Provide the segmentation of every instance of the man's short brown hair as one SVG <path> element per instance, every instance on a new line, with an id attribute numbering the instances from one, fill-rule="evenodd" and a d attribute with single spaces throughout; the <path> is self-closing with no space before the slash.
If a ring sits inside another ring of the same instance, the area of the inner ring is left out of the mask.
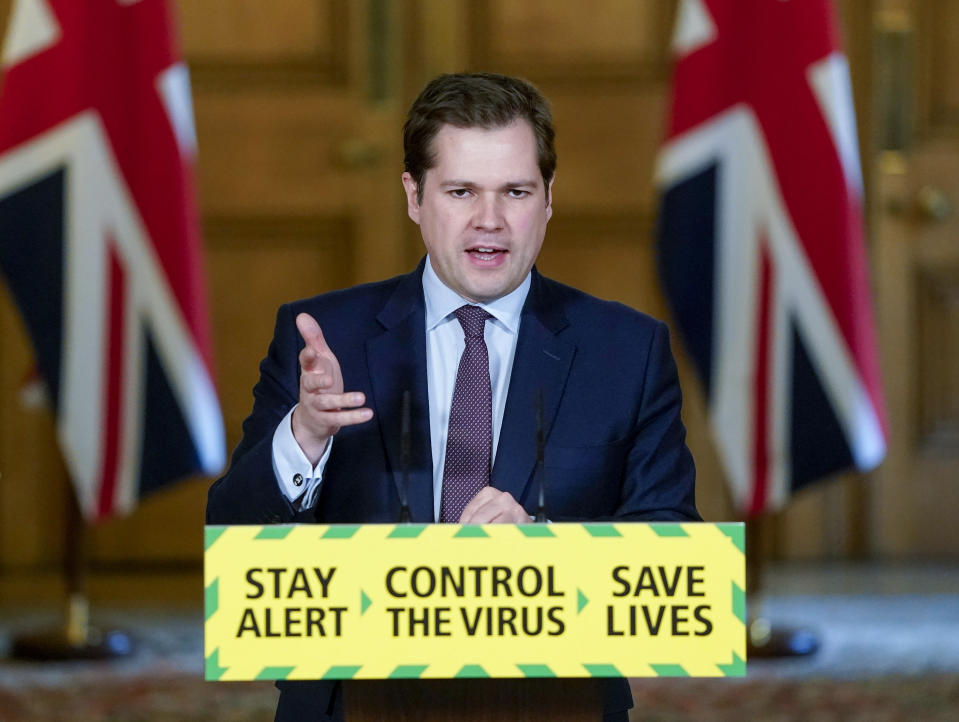
<path id="1" fill-rule="evenodd" d="M 404 128 L 404 165 L 417 185 L 418 200 L 422 201 L 426 171 L 435 165 L 435 155 L 431 142 L 444 124 L 461 128 L 477 127 L 487 129 L 505 127 L 520 117 L 530 123 L 536 141 L 538 165 L 547 191 L 556 169 L 555 134 L 549 104 L 539 91 L 528 81 L 503 75 L 489 73 L 443 74 L 428 83 L 410 108 Z"/>

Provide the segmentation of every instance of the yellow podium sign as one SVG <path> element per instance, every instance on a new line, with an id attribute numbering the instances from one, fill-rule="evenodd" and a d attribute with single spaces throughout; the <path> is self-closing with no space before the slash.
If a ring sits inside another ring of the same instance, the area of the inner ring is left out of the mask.
<path id="1" fill-rule="evenodd" d="M 205 640 L 207 680 L 446 678 L 479 677 L 740 676 L 745 674 L 745 565 L 743 524 L 735 523 L 472 524 L 208 526 L 205 533 Z"/>

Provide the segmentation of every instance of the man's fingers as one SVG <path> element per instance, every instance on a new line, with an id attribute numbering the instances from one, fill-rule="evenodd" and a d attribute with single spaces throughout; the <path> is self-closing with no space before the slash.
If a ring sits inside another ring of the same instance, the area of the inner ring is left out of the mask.
<path id="1" fill-rule="evenodd" d="M 492 487 L 485 487 L 469 502 L 461 515 L 459 523 L 520 523 L 529 521 L 529 517 L 523 509 L 508 492 L 504 492 Z"/>
<path id="2" fill-rule="evenodd" d="M 311 408 L 319 411 L 346 410 L 357 408 L 362 406 L 365 402 L 365 395 L 360 392 L 350 392 L 341 394 L 319 393 L 313 395 L 305 401 Z"/>
<path id="3" fill-rule="evenodd" d="M 349 392 L 338 394 L 320 391 L 305 396 L 301 395 L 300 403 L 317 428 L 325 429 L 327 434 L 334 434 L 339 427 L 364 423 L 373 418 L 373 411 L 368 408 L 360 408 L 366 401 L 365 393 L 359 392 Z M 306 376 L 312 377 L 318 374 L 309 374 L 301 377 L 301 383 L 305 389 L 308 385 Z"/>
<path id="4" fill-rule="evenodd" d="M 306 313 L 299 313 L 295 320 L 297 328 L 307 347 L 319 352 L 329 352 L 329 348 L 325 341 L 322 331 L 318 323 L 313 317 Z"/>
<path id="5" fill-rule="evenodd" d="M 312 373 L 316 372 L 323 373 L 332 376 L 334 372 L 334 366 L 329 356 L 322 353 L 310 346 L 305 346 L 301 351 L 299 357 L 299 361 L 302 373 Z"/>
<path id="6" fill-rule="evenodd" d="M 357 409 L 330 411 L 322 411 L 323 420 L 327 426 L 337 429 L 346 426 L 355 425 L 368 422 L 373 418 L 373 413 L 372 409 L 366 408 Z"/>
<path id="7" fill-rule="evenodd" d="M 333 377 L 330 373 L 319 371 L 321 372 L 305 372 L 301 374 L 301 386 L 302 390 L 308 393 L 326 393 L 333 383 Z"/>
<path id="8" fill-rule="evenodd" d="M 320 370 L 322 366 L 323 358 L 317 350 L 308 344 L 300 351 L 299 358 L 299 362 L 302 372 L 306 373 Z"/>
<path id="9" fill-rule="evenodd" d="M 478 510 L 499 493 L 499 491 L 492 487 L 486 486 L 479 491 L 468 503 L 461 514 L 459 523 L 472 523 L 473 518 Z"/>

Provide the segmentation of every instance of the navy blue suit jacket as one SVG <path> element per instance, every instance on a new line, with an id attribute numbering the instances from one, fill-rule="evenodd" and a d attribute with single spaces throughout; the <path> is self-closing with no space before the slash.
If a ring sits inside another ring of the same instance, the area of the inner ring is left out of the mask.
<path id="1" fill-rule="evenodd" d="M 228 472 L 209 489 L 207 523 L 344 522 L 396 522 L 398 517 L 400 411 L 404 389 L 412 392 L 412 456 L 409 477 L 409 501 L 412 521 L 433 522 L 433 490 L 426 365 L 425 311 L 421 263 L 413 273 L 284 305 L 279 311 L 274 336 L 254 390 L 254 409 L 243 425 L 243 438 L 234 453 Z M 530 291 L 523 310 L 510 384 L 490 484 L 509 493 L 532 514 L 539 494 L 533 481 L 536 462 L 536 398 L 541 391 L 544 411 L 547 516 L 553 520 L 700 520 L 694 502 L 694 469 L 680 416 L 681 396 L 665 324 L 623 305 L 600 300 L 540 275 L 534 268 Z M 302 311 L 316 318 L 341 366 L 346 390 L 364 392 L 375 417 L 368 423 L 341 429 L 335 437 L 315 509 L 297 512 L 280 492 L 272 470 L 272 439 L 276 426 L 298 399 L 298 356 L 303 344 L 293 320 Z M 286 703 L 308 691 L 301 686 L 283 684 L 278 719 Z M 628 688 L 607 697 L 607 710 L 630 707 Z M 325 683 L 307 683 L 311 700 L 330 700 Z"/>

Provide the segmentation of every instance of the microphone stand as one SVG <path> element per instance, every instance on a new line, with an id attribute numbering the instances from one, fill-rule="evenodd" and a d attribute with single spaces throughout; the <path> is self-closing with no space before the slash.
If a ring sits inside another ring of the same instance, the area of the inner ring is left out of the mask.
<path id="1" fill-rule="evenodd" d="M 536 428 L 537 462 L 536 469 L 538 485 L 538 499 L 535 522 L 540 523 L 546 523 L 547 519 L 545 507 L 545 449 L 543 415 L 543 392 L 540 388 L 536 397 Z"/>
<path id="2" fill-rule="evenodd" d="M 400 461 L 401 471 L 398 483 L 398 493 L 400 501 L 399 523 L 410 523 L 411 519 L 410 510 L 408 501 L 409 473 L 411 454 L 411 394 L 408 389 L 403 392 L 402 403 L 400 439 Z"/>

